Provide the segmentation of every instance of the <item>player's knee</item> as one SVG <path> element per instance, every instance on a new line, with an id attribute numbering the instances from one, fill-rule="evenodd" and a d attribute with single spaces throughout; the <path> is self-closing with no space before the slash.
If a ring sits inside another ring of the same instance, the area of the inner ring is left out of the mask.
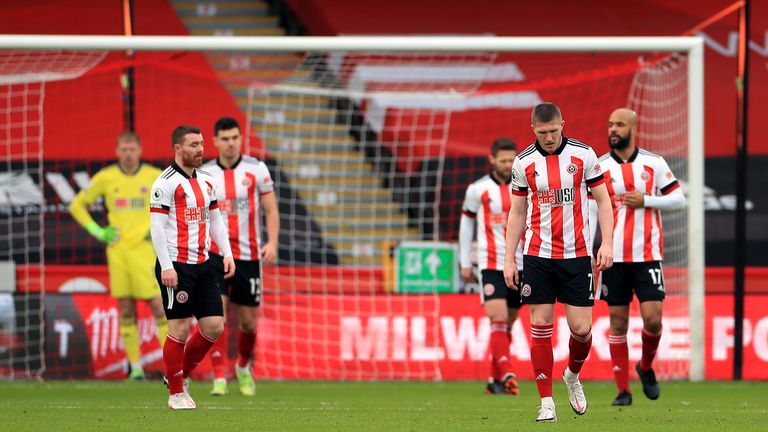
<path id="1" fill-rule="evenodd" d="M 628 320 L 621 320 L 615 323 L 612 319 L 610 326 L 611 334 L 616 335 L 623 335 L 627 334 L 628 330 Z"/>
<path id="2" fill-rule="evenodd" d="M 223 332 L 224 328 L 224 322 L 223 318 L 220 320 L 218 320 L 207 322 L 203 330 L 205 334 L 209 337 L 213 339 L 217 339 Z"/>
<path id="3" fill-rule="evenodd" d="M 654 317 L 644 320 L 644 328 L 647 332 L 652 334 L 656 334 L 660 332 L 662 328 L 662 323 L 660 317 Z"/>

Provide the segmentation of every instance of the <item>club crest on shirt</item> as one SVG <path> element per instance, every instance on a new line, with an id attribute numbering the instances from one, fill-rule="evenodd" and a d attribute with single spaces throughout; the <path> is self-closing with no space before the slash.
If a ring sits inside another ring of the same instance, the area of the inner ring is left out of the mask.
<path id="1" fill-rule="evenodd" d="M 574 164 L 572 163 L 568 165 L 566 169 L 569 174 L 573 175 L 577 174 L 578 170 L 578 167 Z"/>
<path id="2" fill-rule="evenodd" d="M 246 177 L 247 178 L 243 178 L 242 183 L 243 186 L 247 188 L 251 186 L 252 184 L 251 180 L 250 179 Z"/>
<path id="3" fill-rule="evenodd" d="M 645 172 L 642 172 L 640 176 L 642 180 L 647 182 L 648 181 L 650 180 L 650 175 L 649 173 L 644 171 Z"/>
<path id="4" fill-rule="evenodd" d="M 140 193 L 145 194 L 147 193 L 148 189 L 149 188 L 145 185 L 142 185 L 140 189 Z"/>
<path id="5" fill-rule="evenodd" d="M 185 303 L 188 299 L 188 294 L 184 291 L 178 291 L 176 294 L 176 300 L 180 303 Z"/>
<path id="6" fill-rule="evenodd" d="M 490 296 L 494 294 L 495 290 L 495 288 L 493 284 L 488 283 L 483 286 L 483 291 L 485 296 Z"/>
<path id="7" fill-rule="evenodd" d="M 532 291 L 532 287 L 528 284 L 524 284 L 521 289 L 521 296 L 526 297 L 530 296 Z"/>

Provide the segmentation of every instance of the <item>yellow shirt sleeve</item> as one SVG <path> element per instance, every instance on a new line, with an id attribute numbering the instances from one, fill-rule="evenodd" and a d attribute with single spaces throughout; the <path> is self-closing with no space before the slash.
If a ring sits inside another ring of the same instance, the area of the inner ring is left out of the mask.
<path id="1" fill-rule="evenodd" d="M 103 171 L 99 171 L 92 179 L 89 187 L 85 189 L 80 190 L 69 206 L 69 210 L 72 216 L 81 226 L 85 227 L 94 221 L 86 207 L 96 202 L 104 193 L 104 175 Z"/>

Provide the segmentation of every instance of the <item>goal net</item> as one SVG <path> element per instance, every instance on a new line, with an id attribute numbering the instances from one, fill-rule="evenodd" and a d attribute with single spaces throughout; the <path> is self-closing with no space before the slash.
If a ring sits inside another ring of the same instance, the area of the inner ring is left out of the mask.
<path id="1" fill-rule="evenodd" d="M 489 324 L 482 314 L 476 287 L 459 282 L 456 244 L 461 203 L 467 185 L 488 172 L 487 154 L 494 138 L 510 137 L 523 149 L 535 139 L 529 127 L 531 107 L 546 100 L 559 104 L 566 120 L 565 133 L 593 146 L 599 155 L 607 151 L 606 122 L 612 109 L 629 105 L 641 115 L 640 145 L 665 156 L 680 180 L 688 180 L 688 57 L 685 52 L 661 61 L 638 61 L 638 53 L 574 52 L 569 53 L 366 49 L 364 43 L 354 50 L 330 49 L 276 52 L 272 47 L 245 51 L 225 36 L 218 51 L 139 52 L 132 58 L 106 50 L 59 88 L 32 80 L 2 87 L 23 96 L 4 98 L 7 112 L 35 112 L 12 124 L 33 141 L 0 137 L 0 148 L 9 155 L 2 177 L 27 175 L 36 199 L 22 215 L 3 202 L 1 239 L 9 246 L 0 260 L 15 261 L 17 282 L 12 294 L 15 315 L 4 352 L 0 347 L 0 375 L 9 376 L 84 377 L 120 378 L 125 370 L 115 302 L 109 299 L 103 248 L 72 220 L 65 206 L 101 167 L 113 162 L 113 140 L 122 130 L 121 72 L 128 66 L 135 68 L 135 119 L 145 161 L 163 167 L 171 161 L 170 131 L 179 124 L 195 124 L 203 129 L 206 159 L 216 158 L 212 128 L 216 118 L 226 115 L 239 119 L 244 137 L 243 152 L 266 161 L 272 176 L 281 217 L 278 266 L 264 268 L 264 293 L 257 333 L 255 376 L 265 379 L 484 379 L 488 370 L 487 351 Z M 664 218 L 668 302 L 665 313 L 675 335 L 688 332 L 688 213 L 679 211 Z M 689 373 L 689 345 L 673 338 L 659 350 L 660 376 L 684 379 Z M 138 310 L 145 369 L 160 370 L 160 351 L 153 338 L 154 321 L 143 303 Z M 527 313 L 513 328 L 512 352 L 519 376 L 530 376 Z M 595 346 L 588 374 L 593 378 L 611 377 L 607 346 Z M 555 361 L 567 361 L 567 329 L 558 311 Z M 631 323 L 630 357 L 639 357 L 639 327 Z M 607 334 L 607 314 L 596 313 L 595 332 Z M 92 207 L 93 216 L 105 223 L 103 205 Z M 230 356 L 235 356 L 236 331 L 230 331 Z M 208 378 L 209 370 L 204 363 L 195 377 Z M 4 196 L 15 196 L 16 186 Z"/>

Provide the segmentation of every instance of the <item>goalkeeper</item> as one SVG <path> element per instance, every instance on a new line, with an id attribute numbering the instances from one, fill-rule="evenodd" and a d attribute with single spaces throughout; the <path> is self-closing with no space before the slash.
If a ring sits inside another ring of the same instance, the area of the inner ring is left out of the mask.
<path id="1" fill-rule="evenodd" d="M 130 131 L 118 136 L 116 149 L 117 163 L 104 168 L 94 175 L 90 186 L 80 191 L 70 205 L 70 211 L 74 219 L 94 237 L 107 245 L 107 258 L 111 295 L 117 299 L 120 317 L 119 327 L 130 369 L 129 379 L 143 379 L 144 375 L 141 359 L 136 312 L 136 300 L 142 300 L 148 303 L 156 320 L 158 339 L 163 347 L 168 328 L 158 285 L 154 276 L 155 252 L 150 238 L 149 193 L 152 182 L 162 173 L 159 168 L 140 162 L 141 148 L 138 136 Z M 108 226 L 104 227 L 95 222 L 86 207 L 94 203 L 101 197 L 108 212 Z"/>

